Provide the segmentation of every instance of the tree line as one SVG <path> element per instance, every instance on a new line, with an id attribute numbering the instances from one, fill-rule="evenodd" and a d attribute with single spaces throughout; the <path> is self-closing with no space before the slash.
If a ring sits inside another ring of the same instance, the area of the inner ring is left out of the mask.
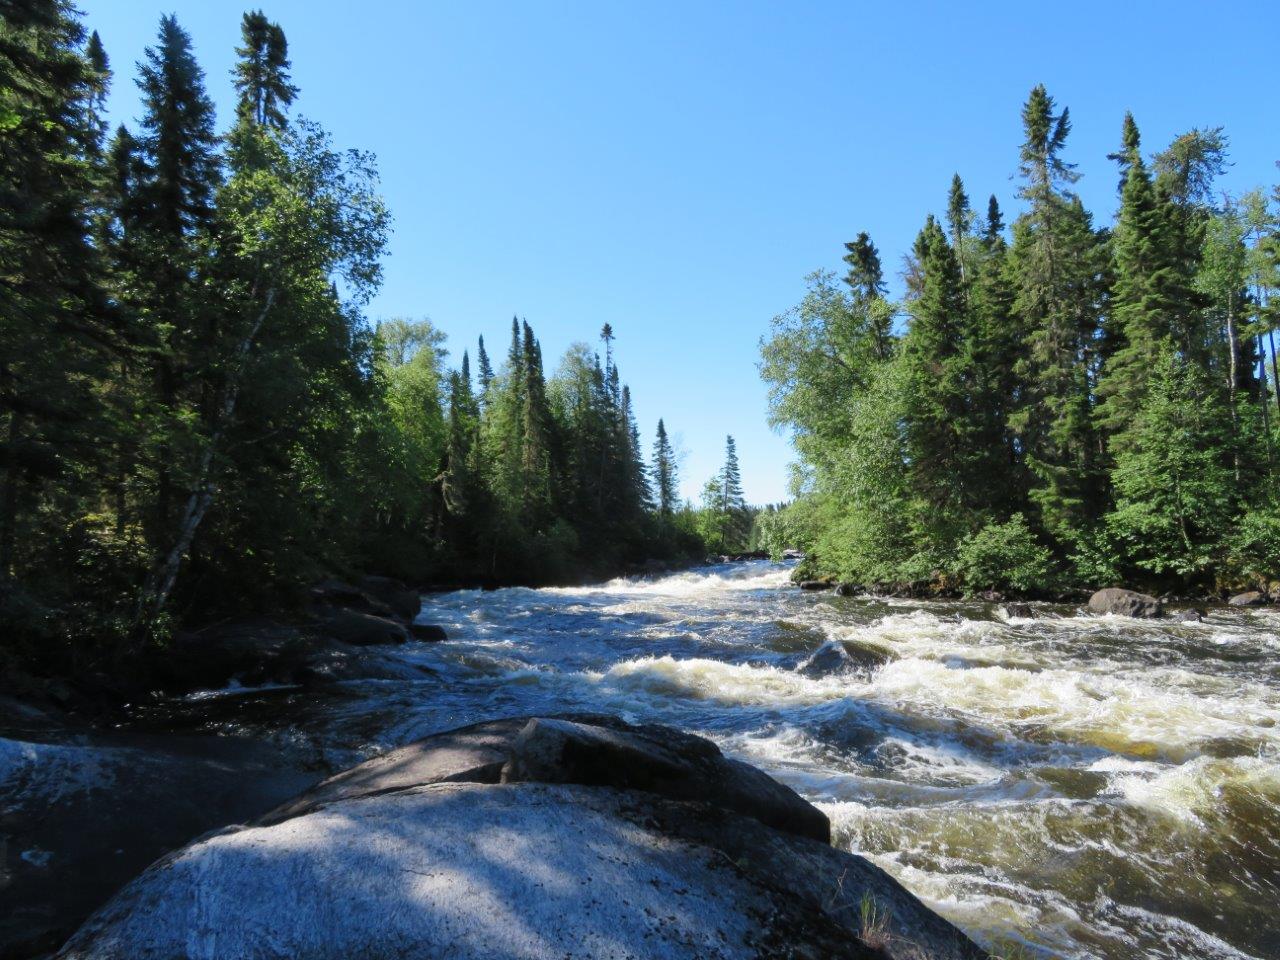
<path id="1" fill-rule="evenodd" d="M 1213 590 L 1280 577 L 1280 509 L 1276 477 L 1280 404 L 1274 334 L 1280 313 L 1280 191 L 1232 197 L 1215 191 L 1214 182 L 1227 166 L 1227 138 L 1221 128 L 1192 129 L 1152 156 L 1143 151 L 1137 122 L 1125 116 L 1117 149 L 1118 211 L 1112 224 L 1099 227 L 1073 188 L 1079 176 L 1067 156 L 1070 115 L 1039 85 L 1025 102 L 1019 167 L 1021 212 L 1007 229 L 996 196 L 976 212 L 958 174 L 952 181 L 943 218 L 929 216 L 904 260 L 902 300 L 890 301 L 879 252 L 865 232 L 846 246 L 847 274 L 814 273 L 802 304 L 776 319 L 762 345 L 761 373 L 770 386 L 771 422 L 792 432 L 799 455 L 795 503 L 767 518 L 766 541 L 808 548 L 814 570 L 854 581 L 908 584 L 946 590 L 1009 589 L 1044 592 L 1122 582 L 1166 590 Z"/>
<path id="2" fill-rule="evenodd" d="M 114 73 L 103 44 L 66 0 L 8 0 L 0 24 L 0 581 L 0 616 L 9 648 L 67 663 L 113 655 L 165 637 L 176 625 L 280 605 L 329 572 L 365 570 L 423 582 L 541 583 L 618 571 L 627 563 L 702 552 L 696 514 L 678 499 L 678 457 L 661 422 L 649 466 L 606 325 L 599 351 L 575 344 L 548 377 L 533 327 L 514 319 L 506 357 L 495 366 L 482 341 L 450 370 L 442 335 L 427 321 L 391 320 L 371 329 L 362 312 L 377 288 L 390 224 L 370 154 L 336 148 L 322 127 L 291 115 L 296 97 L 285 33 L 259 11 L 245 14 L 234 74 L 236 109 L 232 128 L 222 134 L 187 32 L 169 15 L 136 70 L 143 111 L 135 127 L 108 128 L 105 102 Z"/>

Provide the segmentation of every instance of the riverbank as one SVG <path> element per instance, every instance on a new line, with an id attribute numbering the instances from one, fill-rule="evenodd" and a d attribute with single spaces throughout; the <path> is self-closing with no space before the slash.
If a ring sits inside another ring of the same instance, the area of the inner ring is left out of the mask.
<path id="1" fill-rule="evenodd" d="M 710 739 L 725 756 L 756 765 L 812 803 L 830 819 L 835 847 L 864 856 L 981 944 L 1024 943 L 1058 957 L 1115 959 L 1270 957 L 1280 952 L 1280 932 L 1267 908 L 1280 888 L 1280 740 L 1280 616 L 1274 608 L 1206 607 L 1204 619 L 1187 622 L 1092 614 L 1084 604 L 1032 603 L 1020 611 L 1006 603 L 857 597 L 799 590 L 789 583 L 791 566 L 757 562 L 705 566 L 672 575 L 539 590 L 520 588 L 427 595 L 418 619 L 444 628 L 448 641 L 365 648 L 399 670 L 398 676 L 253 686 L 242 683 L 135 701 L 110 735 L 266 744 L 278 769 L 320 779 L 434 734 L 492 718 L 587 712 L 662 724 Z"/>

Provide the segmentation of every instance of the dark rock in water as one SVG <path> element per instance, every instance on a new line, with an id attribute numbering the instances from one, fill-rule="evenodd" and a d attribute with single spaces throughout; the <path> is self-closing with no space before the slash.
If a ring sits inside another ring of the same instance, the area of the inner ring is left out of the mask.
<path id="1" fill-rule="evenodd" d="M 358 611 L 376 616 L 390 618 L 396 615 L 393 608 L 367 591 L 346 582 L 334 580 L 325 580 L 311 588 L 312 603 L 323 612 L 335 609 Z"/>
<path id="2" fill-rule="evenodd" d="M 341 642 L 354 646 L 370 646 L 405 643 L 408 639 L 408 633 L 404 625 L 395 620 L 353 610 L 340 610 L 321 625 L 322 631 L 327 635 Z"/>
<path id="3" fill-rule="evenodd" d="M 1011 602 L 1003 605 L 1002 610 L 1006 619 L 1029 619 L 1035 616 L 1034 611 L 1030 604 L 1021 602 Z"/>
<path id="4" fill-rule="evenodd" d="M 1227 601 L 1230 606 L 1239 607 L 1249 607 L 1262 606 L 1268 604 L 1268 598 L 1266 594 L 1260 591 L 1248 591 L 1243 593 L 1233 596 Z"/>
<path id="5" fill-rule="evenodd" d="M 830 582 L 815 580 L 805 580 L 798 583 L 800 589 L 806 591 L 819 591 L 830 590 L 833 586 Z"/>
<path id="6" fill-rule="evenodd" d="M 836 586 L 835 591 L 836 595 L 843 597 L 850 597 L 855 596 L 862 590 L 859 585 L 848 582 L 841 582 Z"/>
<path id="7" fill-rule="evenodd" d="M 318 775 L 282 756 L 278 748 L 229 737 L 186 737 L 80 733 L 64 742 L 0 739 L 0 918 L 0 958 L 33 957 L 56 949 L 90 913 L 158 857 L 211 829 L 257 817 L 316 781 Z M 149 956 L 144 948 L 133 955 Z"/>
<path id="8" fill-rule="evenodd" d="M 1198 609 L 1193 608 L 1175 611 L 1170 615 L 1172 619 L 1178 622 L 1202 622 L 1207 615 L 1205 611 Z"/>
<path id="9" fill-rule="evenodd" d="M 725 759 L 712 743 L 663 727 L 635 727 L 605 716 L 488 723 L 433 737 L 341 774 L 254 825 L 209 835 L 156 863 L 83 926 L 58 955 L 69 960 L 192 957 L 192 936 L 215 946 L 200 954 L 225 958 L 285 956 L 298 960 L 338 957 L 578 960 L 614 955 L 653 958 L 836 958 L 884 960 L 881 944 L 862 941 L 861 905 L 870 900 L 890 921 L 882 936 L 936 960 L 978 960 L 986 954 L 872 863 L 813 838 L 769 827 L 741 808 L 760 814 L 809 805 L 753 768 Z"/>
<path id="10" fill-rule="evenodd" d="M 438 642 L 447 640 L 448 636 L 444 628 L 438 625 L 412 623 L 409 628 L 412 639 L 422 642 Z"/>
<path id="11" fill-rule="evenodd" d="M 1138 618 L 1159 618 L 1163 612 L 1162 602 L 1148 595 L 1120 588 L 1106 588 L 1093 594 L 1088 603 L 1088 608 L 1091 613 L 1102 615 L 1109 614 Z"/>
<path id="12" fill-rule="evenodd" d="M 197 632 L 178 635 L 170 647 L 154 660 L 155 683 L 170 692 L 225 688 L 233 680 L 250 687 L 265 684 L 295 684 L 357 679 L 420 679 L 432 671 L 386 654 L 374 647 L 358 647 L 322 633 L 310 625 L 285 624 L 263 619 L 254 618 L 231 621 Z M 375 619 L 379 632 L 394 636 L 395 629 L 404 630 L 397 622 Z"/>
<path id="13" fill-rule="evenodd" d="M 418 591 L 411 589 L 401 582 L 387 577 L 367 576 L 361 579 L 360 586 L 363 592 L 373 597 L 390 609 L 395 616 L 407 622 L 412 622 L 421 610 L 421 597 Z"/>
<path id="14" fill-rule="evenodd" d="M 855 671 L 859 665 L 849 653 L 843 644 L 837 641 L 826 641 L 797 668 L 797 673 L 814 678 Z"/>

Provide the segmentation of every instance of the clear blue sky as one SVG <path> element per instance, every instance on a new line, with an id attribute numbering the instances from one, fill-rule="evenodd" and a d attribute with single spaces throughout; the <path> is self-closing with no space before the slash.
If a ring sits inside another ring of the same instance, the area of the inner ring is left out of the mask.
<path id="1" fill-rule="evenodd" d="M 369 317 L 427 316 L 448 333 L 455 363 L 481 332 L 500 358 L 514 312 L 534 324 L 550 366 L 572 340 L 593 340 L 604 321 L 614 326 L 621 373 L 631 385 L 647 444 L 660 415 L 688 450 L 682 485 L 689 496 L 719 467 L 726 432 L 738 440 L 746 493 L 756 503 L 784 497 L 790 445 L 766 427 L 766 392 L 756 373 L 757 345 L 771 318 L 800 299 L 805 275 L 817 267 L 841 268 L 842 243 L 867 229 L 893 273 L 928 212 L 941 212 L 952 173 L 959 171 L 978 207 L 992 191 L 1013 214 L 1020 104 L 1039 81 L 1074 117 L 1068 157 L 1079 164 L 1085 203 L 1104 222 L 1113 214 L 1116 176 L 1105 156 L 1117 146 L 1124 110 L 1133 110 L 1150 151 L 1192 126 L 1225 125 L 1236 165 L 1220 185 L 1235 192 L 1276 182 L 1280 147 L 1273 48 L 1280 24 L 1280 5 L 1273 2 L 898 3 L 812 2 L 423 2 L 419 0 L 262 0 L 290 39 L 299 111 L 330 129 L 339 144 L 375 151 L 396 223 L 383 286 Z M 99 29 L 117 74 L 111 107 L 118 120 L 138 114 L 133 69 L 163 12 L 174 12 L 192 36 L 224 123 L 231 115 L 231 67 L 243 2 L 212 0 L 79 0 L 89 27 Z"/>

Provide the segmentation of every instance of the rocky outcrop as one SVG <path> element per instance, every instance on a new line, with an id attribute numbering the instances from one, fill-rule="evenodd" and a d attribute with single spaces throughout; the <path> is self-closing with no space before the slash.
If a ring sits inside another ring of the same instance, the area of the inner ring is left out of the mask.
<path id="1" fill-rule="evenodd" d="M 1120 588 L 1107 588 L 1098 591 L 1091 596 L 1088 602 L 1088 608 L 1091 613 L 1102 615 L 1108 614 L 1138 618 L 1157 618 L 1163 615 L 1163 605 L 1161 601 L 1148 595 Z"/>
<path id="2" fill-rule="evenodd" d="M 411 622 L 417 617 L 421 609 L 421 597 L 419 593 L 399 581 L 388 577 L 374 576 L 366 576 L 360 580 L 360 586 L 363 592 L 375 598 L 391 610 L 394 615 L 404 621 Z"/>
<path id="3" fill-rule="evenodd" d="M 1237 607 L 1253 607 L 1266 605 L 1269 601 L 1267 595 L 1260 591 L 1248 591 L 1233 596 L 1227 601 L 1230 606 Z"/>
<path id="4" fill-rule="evenodd" d="M 327 619 L 321 628 L 325 634 L 343 643 L 358 647 L 402 644 L 407 642 L 409 635 L 405 625 L 391 618 L 353 610 L 339 610 Z"/>
<path id="5" fill-rule="evenodd" d="M 340 774 L 248 827 L 228 829 L 204 838 L 156 863 L 80 929 L 58 956 L 78 960 L 216 957 L 231 960 L 254 957 L 471 958 L 751 958 L 780 957 L 879 960 L 892 956 L 976 960 L 986 955 L 873 864 L 827 845 L 823 814 L 755 769 L 724 757 L 712 743 L 668 728 L 630 725 L 609 717 L 579 717 L 496 721 L 429 738 Z M 889 923 L 872 938 L 859 920 L 868 901 Z"/>
<path id="6" fill-rule="evenodd" d="M 442 626 L 431 624 L 420 624 L 414 623 L 409 626 L 410 637 L 415 640 L 422 642 L 440 642 L 448 639 L 447 633 Z"/>
<path id="7" fill-rule="evenodd" d="M 56 949 L 92 911 L 155 859 L 211 829 L 259 816 L 315 782 L 319 775 L 263 744 L 226 737 L 67 734 L 54 743 L 47 738 L 0 739 L 0 957 L 33 957 Z"/>

